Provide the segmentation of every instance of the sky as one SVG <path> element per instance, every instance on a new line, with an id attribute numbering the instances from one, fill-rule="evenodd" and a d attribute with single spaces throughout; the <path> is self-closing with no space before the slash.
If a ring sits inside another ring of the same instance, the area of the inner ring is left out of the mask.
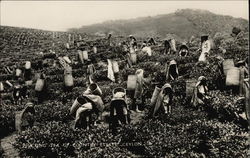
<path id="1" fill-rule="evenodd" d="M 217 14 L 226 15 L 230 15 L 234 17 L 240 17 L 248 20 L 248 0 L 239 1 L 241 0 L 233 1 L 196 1 L 191 1 L 34 1 L 0 1 L 0 24 L 2 25 L 22 27 L 32 28 L 56 31 L 65 31 L 70 28 L 78 28 L 84 25 L 88 25 L 103 22 L 108 20 L 129 19 L 138 17 L 153 16 L 155 15 L 172 13 L 179 9 L 191 8 L 192 9 L 204 9 Z"/>

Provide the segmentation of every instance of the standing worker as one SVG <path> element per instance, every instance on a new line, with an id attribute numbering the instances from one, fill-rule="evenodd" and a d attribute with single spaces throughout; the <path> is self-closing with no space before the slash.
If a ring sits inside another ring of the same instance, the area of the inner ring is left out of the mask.
<path id="1" fill-rule="evenodd" d="M 135 111 L 138 112 L 142 112 L 139 109 L 139 105 L 141 109 L 141 106 L 144 104 L 145 100 L 145 90 L 149 81 L 147 81 L 144 77 L 144 70 L 140 69 L 138 69 L 135 74 L 136 74 L 137 78 L 136 81 L 136 85 L 134 95 L 132 106 L 134 106 Z"/>
<path id="2" fill-rule="evenodd" d="M 240 73 L 240 88 L 239 86 L 240 90 L 240 95 L 244 94 L 243 93 L 243 89 L 244 79 L 249 78 L 248 63 L 247 65 L 248 59 L 246 58 L 245 60 L 239 61 L 236 65 L 236 67 L 239 67 Z"/>
<path id="3" fill-rule="evenodd" d="M 113 34 L 109 33 L 107 38 L 108 42 L 108 45 L 111 46 L 111 39 L 112 35 Z"/>
<path id="4" fill-rule="evenodd" d="M 46 84 L 46 77 L 44 73 L 41 73 L 36 83 L 35 88 L 36 93 L 38 101 L 38 104 L 42 103 L 44 100 L 47 94 L 46 91 L 47 93 L 46 87 L 47 89 Z"/>
<path id="5" fill-rule="evenodd" d="M 208 39 L 208 35 L 203 35 L 205 36 L 201 36 L 201 54 L 198 60 L 201 61 L 206 61 L 207 56 L 210 54 L 211 44 L 209 40 Z"/>
<path id="6" fill-rule="evenodd" d="M 191 100 L 191 104 L 195 107 L 202 106 L 206 104 L 207 103 L 207 99 L 209 98 L 208 94 L 208 90 L 206 81 L 206 77 L 202 76 L 201 75 L 198 79 L 198 81 L 194 89 L 193 95 Z"/>
<path id="7" fill-rule="evenodd" d="M 167 81 L 176 80 L 178 79 L 179 75 L 177 64 L 175 60 L 171 60 L 169 63 L 169 65 L 166 65 L 165 71 L 166 73 L 166 79 Z"/>
<path id="8" fill-rule="evenodd" d="M 186 57 L 188 55 L 189 51 L 189 50 L 186 44 L 182 44 L 180 47 L 179 52 L 179 56 L 184 57 Z"/>
<path id="9" fill-rule="evenodd" d="M 87 71 L 86 76 L 87 74 L 86 78 L 88 78 L 88 82 L 90 85 L 93 81 L 93 76 L 96 72 L 96 70 L 94 66 L 91 62 L 92 61 L 87 61 L 87 66 L 88 64 L 87 69 Z"/>
<path id="10" fill-rule="evenodd" d="M 151 37 L 148 41 L 147 43 L 150 45 L 156 45 L 156 44 L 155 40 Z"/>
<path id="11" fill-rule="evenodd" d="M 160 113 L 171 114 L 172 112 L 173 96 L 173 91 L 171 85 L 168 83 L 166 83 L 160 90 L 158 95 L 157 95 L 153 102 L 151 99 L 151 105 L 153 110 L 151 114 L 152 114 L 153 117 Z"/>
<path id="12" fill-rule="evenodd" d="M 17 80 L 20 78 L 22 78 L 22 71 L 18 64 L 16 63 L 14 67 L 15 67 L 15 74 L 14 79 Z"/>
<path id="13" fill-rule="evenodd" d="M 170 54 L 171 46 L 169 41 L 167 40 L 165 40 L 164 43 L 164 54 Z"/>
<path id="14" fill-rule="evenodd" d="M 137 46 L 137 44 L 136 39 L 133 35 L 129 35 L 129 41 L 130 47 L 134 48 L 135 50 Z"/>
<path id="15" fill-rule="evenodd" d="M 20 78 L 16 84 L 15 84 L 13 92 L 13 96 L 14 104 L 20 104 L 18 103 L 22 104 L 24 98 L 26 98 L 27 90 L 27 86 L 26 86 L 24 81 L 21 79 Z"/>

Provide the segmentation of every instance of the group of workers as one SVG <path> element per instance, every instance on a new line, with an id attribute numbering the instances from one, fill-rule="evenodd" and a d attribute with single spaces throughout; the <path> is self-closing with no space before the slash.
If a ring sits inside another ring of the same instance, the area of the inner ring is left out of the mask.
<path id="1" fill-rule="evenodd" d="M 143 107 L 141 107 L 145 105 L 145 93 L 148 89 L 148 85 L 150 84 L 150 79 L 145 78 L 144 71 L 143 69 L 138 69 L 135 73 L 135 87 L 132 92 L 123 88 L 118 87 L 113 90 L 113 95 L 112 99 L 110 103 L 110 126 L 111 130 L 115 133 L 116 129 L 119 124 L 128 124 L 130 121 L 130 115 L 131 109 L 138 113 L 142 112 Z M 83 94 L 76 99 L 71 108 L 70 114 L 75 118 L 75 127 L 80 127 L 79 124 L 85 122 L 84 127 L 88 128 L 89 122 L 93 122 L 90 119 L 91 111 L 99 111 L 95 114 L 98 114 L 98 118 L 103 119 L 100 116 L 104 107 L 105 106 L 100 104 L 104 102 L 101 101 L 101 91 L 97 84 L 98 83 L 90 83 L 88 88 Z M 166 74 L 166 82 L 160 89 L 158 86 L 158 92 L 153 94 L 151 101 L 151 110 L 150 115 L 154 117 L 161 113 L 166 114 L 171 114 L 172 112 L 173 101 L 174 95 L 172 87 L 169 81 L 173 80 L 177 80 L 179 76 L 177 64 L 175 60 L 171 60 L 166 66 L 165 70 Z M 191 100 L 191 104 L 195 106 L 206 103 L 206 99 L 208 99 L 208 90 L 206 81 L 206 77 L 200 76 L 197 83 L 194 88 L 193 95 Z M 174 39 L 164 41 L 164 54 L 176 53 L 175 43 Z M 139 49 L 135 36 L 130 35 L 128 43 L 126 46 L 130 48 L 125 50 L 129 53 L 131 53 L 131 50 Z M 142 45 L 140 49 L 142 49 L 148 46 L 156 45 L 156 43 L 152 37 L 147 41 L 143 41 Z M 180 48 L 178 54 L 184 57 L 188 55 L 188 48 L 184 43 Z M 86 101 L 86 91 L 90 96 L 99 98 L 98 104 L 94 103 L 94 100 L 89 98 L 88 97 L 89 101 Z M 130 105 L 128 105 L 127 96 L 132 100 Z M 109 34 L 108 40 L 112 39 L 110 34 Z M 103 108 L 97 108 L 93 106 L 101 107 Z M 96 88 L 90 88 L 94 86 Z M 100 93 L 96 93 L 97 90 Z"/>
<path id="2" fill-rule="evenodd" d="M 135 73 L 136 78 L 135 87 L 130 96 L 132 105 L 128 107 L 127 92 L 124 88 L 118 87 L 113 90 L 113 96 L 110 105 L 110 127 L 113 132 L 116 132 L 116 127 L 120 124 L 128 124 L 130 121 L 129 113 L 130 115 L 130 108 L 136 112 L 140 113 L 145 102 L 145 91 L 147 91 L 147 87 L 150 83 L 150 79 L 145 78 L 144 70 L 138 69 Z M 98 85 L 92 81 L 92 75 L 96 70 L 91 62 L 87 61 L 88 67 L 88 75 L 89 81 L 87 85 L 87 90 L 82 93 L 79 97 L 77 97 L 72 106 L 69 113 L 75 120 L 74 128 L 78 128 L 82 127 L 87 128 L 97 121 L 102 119 L 102 113 L 104 109 L 104 103 L 102 99 L 102 91 Z M 173 90 L 169 81 L 178 79 L 179 75 L 177 64 L 175 60 L 172 60 L 166 64 L 165 72 L 166 76 L 166 83 L 161 87 L 156 87 L 151 99 L 151 106 L 153 107 L 150 113 L 152 117 L 156 117 L 159 113 L 170 114 L 172 113 L 173 99 Z M 25 83 L 31 79 L 31 70 L 29 66 L 25 67 L 23 76 L 14 74 L 18 81 L 14 88 L 13 95 L 14 103 L 17 104 L 18 100 L 22 100 L 27 97 L 27 87 Z M 202 104 L 206 104 L 206 100 L 209 98 L 207 85 L 205 76 L 200 76 L 194 88 L 191 104 L 197 107 Z M 45 85 L 46 77 L 43 71 L 38 78 L 42 87 L 36 86 L 36 91 L 39 103 L 43 102 L 43 97 L 46 92 L 46 83 Z M 174 39 L 164 40 L 164 54 L 176 53 L 175 41 Z M 129 47 L 126 52 L 130 53 L 131 50 L 139 49 L 137 41 L 134 36 L 130 35 L 127 44 L 123 44 Z M 182 44 L 179 49 L 178 55 L 183 57 L 188 56 L 189 50 L 186 44 Z M 157 44 L 152 37 L 147 41 L 143 41 L 141 49 Z M 203 38 L 202 45 L 202 53 L 206 54 L 209 50 L 207 45 L 209 45 L 208 40 Z M 96 114 L 97 118 L 96 121 L 92 121 L 92 114 Z M 107 39 L 110 44 L 112 36 L 110 33 Z M 53 59 L 57 58 L 52 51 Z M 86 49 L 80 48 L 78 49 L 83 51 Z"/>

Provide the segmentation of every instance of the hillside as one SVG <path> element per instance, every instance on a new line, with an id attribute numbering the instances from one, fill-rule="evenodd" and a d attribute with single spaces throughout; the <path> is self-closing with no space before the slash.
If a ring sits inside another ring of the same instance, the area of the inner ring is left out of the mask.
<path id="1" fill-rule="evenodd" d="M 221 46 L 226 49 L 226 53 L 217 49 L 213 49 L 205 62 L 197 62 L 201 51 L 197 51 L 200 41 L 198 37 L 188 44 L 190 52 L 188 56 L 181 57 L 176 54 L 162 54 L 163 46 L 159 44 L 152 47 L 152 56 L 148 56 L 139 49 L 136 53 L 136 63 L 130 63 L 131 55 L 119 42 L 126 41 L 126 37 L 113 37 L 111 46 L 105 38 L 80 34 L 75 34 L 67 32 L 53 32 L 24 28 L 0 26 L 0 90 L 0 142 L 0 157 L 95 157 L 166 157 L 170 158 L 179 157 L 249 157 L 249 127 L 245 116 L 248 100 L 247 82 L 244 82 L 245 95 L 236 94 L 226 85 L 227 75 L 223 70 L 228 70 L 222 67 L 221 58 L 232 59 L 235 64 L 249 56 L 248 32 L 243 31 L 236 37 L 232 37 L 228 34 L 218 33 L 214 39 L 217 48 Z M 98 116 L 93 112 L 93 120 L 89 129 L 82 128 L 78 129 L 73 128 L 75 116 L 71 117 L 68 111 L 77 98 L 88 88 L 88 72 L 89 62 L 79 60 L 78 47 L 71 42 L 70 48 L 65 48 L 65 43 L 69 41 L 69 36 L 76 40 L 81 37 L 84 45 L 88 50 L 88 57 L 96 70 L 92 77 L 94 81 L 102 91 L 104 107 L 101 120 L 94 124 Z M 127 89 L 128 75 L 134 75 L 138 69 L 143 69 L 145 79 L 151 79 L 151 83 L 146 85 L 144 93 L 145 103 L 136 103 L 143 112 L 139 113 L 135 112 L 132 102 L 134 90 L 127 90 L 126 97 L 130 124 L 118 126 L 115 134 L 113 120 L 118 121 L 112 114 L 111 103 L 114 89 L 120 87 Z M 166 66 L 173 58 L 177 63 L 180 78 L 169 82 L 173 89 L 173 101 L 172 112 L 167 114 L 160 110 L 156 118 L 150 117 L 154 106 L 150 101 L 157 85 L 160 89 L 166 82 Z M 35 122 L 32 128 L 27 128 L 20 132 L 16 132 L 17 113 L 24 109 L 30 98 L 35 104 Z M 14 86 L 19 85 L 20 81 L 25 80 L 23 72 L 20 77 L 16 76 L 17 68 L 25 72 L 26 61 L 31 61 L 31 75 L 26 84 L 28 92 L 28 98 L 24 98 L 23 103 L 16 103 L 13 98 Z M 199 76 L 206 76 L 209 92 L 206 105 L 196 105 L 190 104 L 193 89 Z M 72 68 L 73 89 L 65 90 L 66 82 L 65 65 L 58 57 L 67 57 L 72 61 L 68 63 Z M 106 59 L 111 59 L 117 62 L 119 69 L 116 82 L 111 81 L 107 76 L 109 67 Z M 43 87 L 44 101 L 39 103 L 36 87 L 40 73 L 46 73 Z M 91 43 L 97 47 L 97 54 L 90 48 Z M 49 50 L 55 51 L 58 56 L 51 56 Z M 162 43 L 162 38 L 156 38 L 156 43 Z M 138 39 L 138 46 L 145 39 Z M 178 49 L 180 42 L 176 40 L 176 45 Z"/>
<path id="2" fill-rule="evenodd" d="M 95 33 L 104 33 L 113 32 L 118 35 L 125 35 L 134 34 L 135 36 L 142 37 L 155 36 L 164 37 L 168 34 L 174 34 L 182 38 L 189 39 L 192 35 L 199 36 L 203 33 L 207 33 L 213 35 L 217 32 L 230 32 L 234 26 L 239 27 L 244 30 L 248 30 L 248 21 L 244 19 L 239 18 L 235 18 L 230 16 L 217 15 L 208 11 L 200 10 L 183 9 L 181 10 L 177 10 L 175 13 L 160 15 L 152 17 L 147 17 L 125 20 L 121 20 L 109 21 L 97 24 L 87 26 L 83 26 L 79 29 L 75 28 L 69 29 L 69 31 L 94 34 Z"/>

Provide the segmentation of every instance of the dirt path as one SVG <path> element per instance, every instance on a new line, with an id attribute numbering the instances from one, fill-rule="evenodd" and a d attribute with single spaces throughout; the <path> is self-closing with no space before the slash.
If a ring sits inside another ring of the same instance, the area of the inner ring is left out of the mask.
<path id="1" fill-rule="evenodd" d="M 2 139 L 1 140 L 1 145 L 4 151 L 3 156 L 5 158 L 16 158 L 20 157 L 18 151 L 14 148 L 13 144 L 15 144 L 16 140 L 15 142 L 16 135 L 17 134 L 13 133 L 12 134 Z"/>

